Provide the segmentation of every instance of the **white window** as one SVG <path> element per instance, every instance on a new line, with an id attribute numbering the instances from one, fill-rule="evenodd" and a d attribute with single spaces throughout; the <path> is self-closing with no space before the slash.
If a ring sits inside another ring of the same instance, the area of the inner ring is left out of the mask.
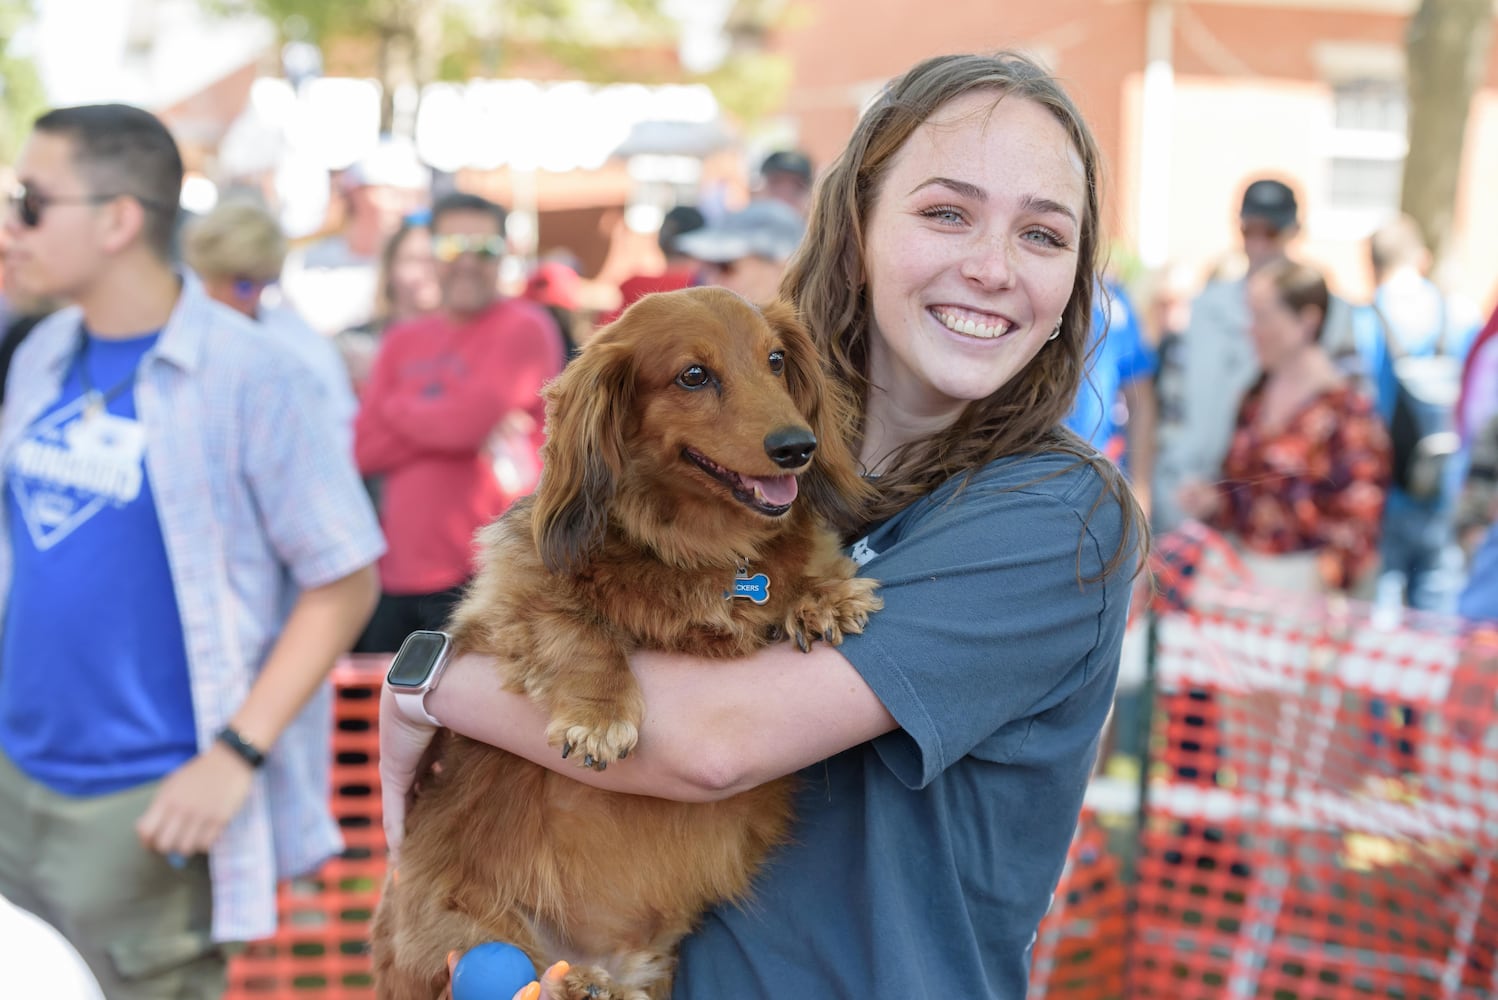
<path id="1" fill-rule="evenodd" d="M 1366 78 L 1333 84 L 1332 130 L 1327 143 L 1328 162 L 1327 203 L 1332 209 L 1384 214 L 1398 210 L 1404 161 L 1407 151 L 1405 86 L 1401 80 Z"/>

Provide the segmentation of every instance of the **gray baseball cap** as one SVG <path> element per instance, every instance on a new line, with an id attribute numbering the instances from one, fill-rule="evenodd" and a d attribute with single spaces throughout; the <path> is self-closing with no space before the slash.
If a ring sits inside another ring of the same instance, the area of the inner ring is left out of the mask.
<path id="1" fill-rule="evenodd" d="M 778 262 L 788 260 L 798 247 L 805 232 L 805 223 L 801 216 L 788 206 L 778 201 L 763 199 L 752 202 L 749 206 L 718 221 L 679 236 L 675 244 L 679 252 L 708 263 L 725 263 L 749 257 L 759 257 Z"/>

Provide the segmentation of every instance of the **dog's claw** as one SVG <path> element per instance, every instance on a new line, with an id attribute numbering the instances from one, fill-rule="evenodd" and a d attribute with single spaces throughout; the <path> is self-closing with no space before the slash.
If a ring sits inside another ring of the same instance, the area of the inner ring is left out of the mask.
<path id="1" fill-rule="evenodd" d="M 804 632 L 798 629 L 796 633 L 796 643 L 799 649 L 804 653 L 810 652 L 810 646 L 806 639 Z"/>
<path id="2" fill-rule="evenodd" d="M 830 626 L 824 630 L 822 636 L 823 640 L 829 644 L 834 644 L 834 637 L 833 630 Z"/>
<path id="3" fill-rule="evenodd" d="M 629 754 L 629 749 L 621 749 L 618 754 L 618 759 L 622 760 L 627 758 Z"/>
<path id="4" fill-rule="evenodd" d="M 567 759 L 573 751 L 573 745 L 569 742 L 564 742 L 561 755 L 563 759 Z"/>
<path id="5" fill-rule="evenodd" d="M 583 763 L 585 767 L 591 768 L 595 766 L 595 758 L 590 754 L 585 755 Z"/>
<path id="6" fill-rule="evenodd" d="M 608 763 L 606 760 L 601 760 L 596 763 L 595 768 L 596 772 L 602 772 L 606 770 Z"/>

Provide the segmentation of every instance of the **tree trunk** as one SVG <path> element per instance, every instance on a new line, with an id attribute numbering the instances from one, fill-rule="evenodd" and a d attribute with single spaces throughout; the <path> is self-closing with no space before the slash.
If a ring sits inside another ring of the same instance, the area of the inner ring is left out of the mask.
<path id="1" fill-rule="evenodd" d="M 1410 22 L 1406 38 L 1408 81 L 1408 153 L 1405 163 L 1401 196 L 1402 207 L 1420 226 L 1437 261 L 1450 249 L 1451 231 L 1469 109 L 1474 92 L 1485 76 L 1493 16 L 1492 0 L 1423 0 Z"/>
<path id="2" fill-rule="evenodd" d="M 413 136 L 424 89 L 437 79 L 442 47 L 443 5 L 435 0 L 418 0 L 411 12 L 408 40 L 409 79 L 415 90 L 415 102 L 411 110 L 410 124 Z M 499 0 L 490 0 L 491 5 L 497 5 Z"/>
<path id="3" fill-rule="evenodd" d="M 394 92 L 397 85 L 394 70 L 394 33 L 383 26 L 377 32 L 376 69 L 378 82 L 380 89 L 380 110 L 379 131 L 381 135 L 392 134 L 394 121 Z"/>

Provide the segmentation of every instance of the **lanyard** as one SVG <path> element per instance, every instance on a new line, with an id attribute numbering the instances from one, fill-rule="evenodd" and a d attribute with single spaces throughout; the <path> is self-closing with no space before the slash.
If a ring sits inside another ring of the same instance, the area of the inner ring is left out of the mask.
<path id="1" fill-rule="evenodd" d="M 87 355 L 91 341 L 81 323 L 79 327 L 78 344 L 70 367 L 76 367 L 83 390 L 84 405 L 83 412 L 84 419 L 90 421 L 106 412 L 108 403 L 133 386 L 140 367 L 140 358 L 122 380 L 102 392 L 94 386 L 88 372 Z"/>

